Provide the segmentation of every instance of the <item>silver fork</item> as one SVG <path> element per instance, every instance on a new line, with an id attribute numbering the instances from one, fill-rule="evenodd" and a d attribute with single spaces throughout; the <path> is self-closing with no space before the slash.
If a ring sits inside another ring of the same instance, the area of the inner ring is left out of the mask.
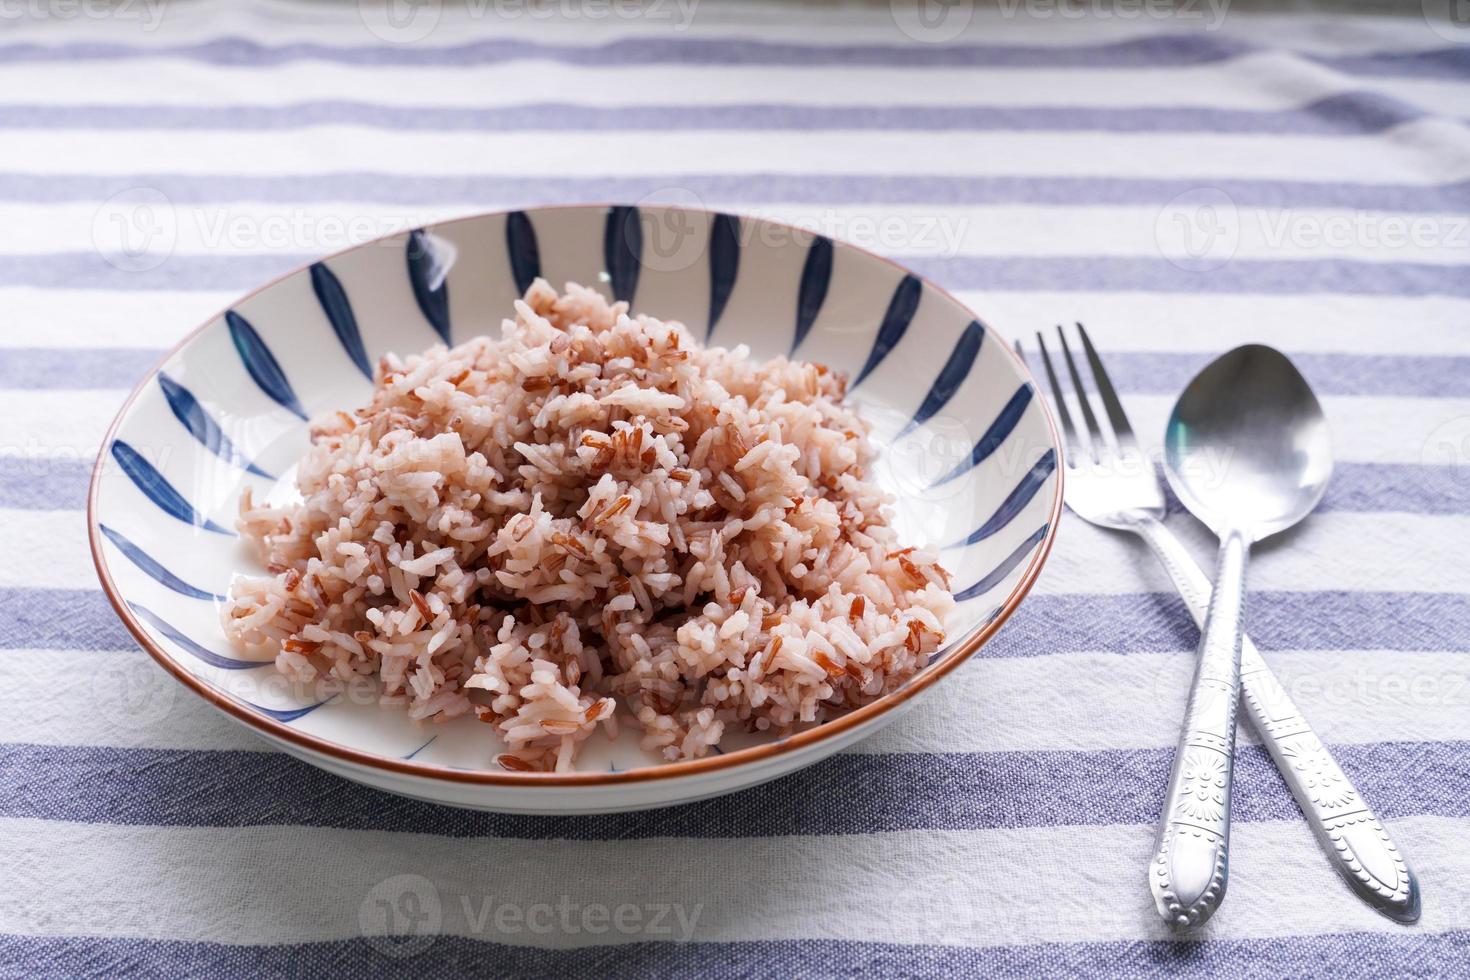
<path id="1" fill-rule="evenodd" d="M 1248 637 L 1242 642 L 1241 687 L 1246 713 L 1316 835 L 1331 864 L 1360 898 L 1395 921 L 1411 923 L 1420 916 L 1420 892 L 1416 878 L 1380 821 L 1315 734 Z M 1142 536 L 1167 572 L 1198 625 L 1202 625 L 1211 597 L 1211 583 L 1175 535 L 1162 522 L 1166 502 L 1154 462 L 1141 449 L 1115 390 L 1084 327 L 1076 326 L 1108 427 L 1101 426 L 1061 326 L 1057 330 L 1063 358 L 1085 429 L 1075 425 L 1041 333 L 1036 340 L 1065 438 L 1065 503 L 1077 516 L 1096 525 Z M 1194 807 L 1175 798 L 1181 760 L 1176 756 L 1161 826 L 1187 816 Z M 1171 924 L 1177 917 L 1154 887 L 1160 912 Z"/>

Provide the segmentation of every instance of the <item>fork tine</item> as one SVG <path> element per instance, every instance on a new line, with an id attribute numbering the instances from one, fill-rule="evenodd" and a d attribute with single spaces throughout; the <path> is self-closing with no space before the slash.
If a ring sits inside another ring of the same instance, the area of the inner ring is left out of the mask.
<path id="1" fill-rule="evenodd" d="M 1089 336 L 1082 324 L 1078 322 L 1076 326 L 1099 393 L 1114 433 L 1120 445 L 1126 448 L 1137 449 L 1138 445 L 1130 424 L 1115 389 Z"/>
<path id="2" fill-rule="evenodd" d="M 1052 393 L 1052 399 L 1062 426 L 1065 442 L 1066 457 L 1068 461 L 1080 458 L 1084 453 L 1078 434 L 1053 367 L 1052 360 L 1041 333 L 1037 332 L 1036 337 L 1043 365 Z M 1086 455 L 1091 456 L 1091 447 L 1087 446 Z"/>
<path id="3" fill-rule="evenodd" d="M 1111 441 L 1104 436 L 1093 411 L 1063 329 L 1059 324 L 1057 329 L 1062 351 L 1080 408 L 1090 437 L 1096 445 L 1110 445 Z"/>

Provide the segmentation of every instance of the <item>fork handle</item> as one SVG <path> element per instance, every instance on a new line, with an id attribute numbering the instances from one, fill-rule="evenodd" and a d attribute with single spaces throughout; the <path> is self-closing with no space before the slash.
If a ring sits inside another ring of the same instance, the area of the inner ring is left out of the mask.
<path id="1" fill-rule="evenodd" d="M 1247 635 L 1241 645 L 1241 683 L 1245 712 L 1291 791 L 1333 867 L 1363 901 L 1394 920 L 1406 923 L 1417 921 L 1421 912 L 1418 881 L 1382 824 L 1323 745 Z M 1211 596 L 1211 582 L 1176 536 L 1157 519 L 1145 518 L 1137 528 L 1168 573 L 1197 623 L 1202 626 Z"/>

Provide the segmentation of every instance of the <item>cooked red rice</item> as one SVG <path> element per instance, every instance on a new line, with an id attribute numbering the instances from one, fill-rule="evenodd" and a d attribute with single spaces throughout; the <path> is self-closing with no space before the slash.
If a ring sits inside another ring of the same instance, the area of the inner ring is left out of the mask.
<path id="1" fill-rule="evenodd" d="M 562 296 L 538 279 L 503 326 L 502 335 L 380 362 L 369 406 L 316 421 L 299 473 L 300 505 L 273 509 L 242 495 L 239 527 L 272 574 L 238 581 L 222 617 L 231 640 L 301 682 L 376 678 L 382 703 L 406 707 L 414 719 L 445 720 L 470 713 L 493 725 L 515 755 L 500 757 L 505 768 L 569 771 L 579 744 L 601 728 L 615 735 L 620 704 L 641 726 L 644 745 L 671 760 L 704 756 L 730 727 L 786 732 L 872 701 L 904 684 L 943 642 L 943 618 L 952 604 L 946 574 L 931 553 L 899 546 L 883 510 L 884 496 L 863 478 L 873 455 L 864 423 L 844 401 L 845 379 L 822 366 L 785 359 L 753 362 L 745 349 L 702 348 L 681 324 L 628 314 L 627 306 L 572 284 Z"/>

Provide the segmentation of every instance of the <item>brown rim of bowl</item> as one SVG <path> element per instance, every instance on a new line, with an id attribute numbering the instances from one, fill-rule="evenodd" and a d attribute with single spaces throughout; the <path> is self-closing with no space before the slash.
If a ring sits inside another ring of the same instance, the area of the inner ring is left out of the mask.
<path id="1" fill-rule="evenodd" d="M 374 755 L 304 732 L 248 709 L 232 698 L 217 691 L 180 666 L 146 632 L 118 593 L 104 558 L 96 510 L 101 475 L 109 447 L 130 407 L 167 361 L 223 316 L 224 312 L 323 261 L 403 235 L 398 231 L 342 249 L 294 268 L 245 293 L 176 342 L 132 390 L 107 429 L 92 470 L 87 499 L 88 538 L 93 561 L 108 601 L 139 645 L 179 682 L 247 726 L 303 749 L 349 763 L 399 774 L 452 783 L 512 787 L 564 787 L 617 785 L 706 774 L 780 756 L 817 743 L 885 713 L 930 687 L 968 659 L 1002 627 L 1031 589 L 1051 551 L 1062 510 L 1064 467 L 1059 465 L 1046 533 L 1019 580 L 993 618 L 938 662 L 925 668 L 902 688 L 843 715 L 781 739 L 723 754 L 612 773 L 520 773 L 464 770 Z M 525 207 L 478 213 L 422 226 L 429 228 L 502 216 L 515 211 L 530 213 L 554 210 L 603 210 L 616 205 L 587 203 Z M 913 276 L 982 323 L 977 315 L 943 288 L 894 261 L 856 245 L 834 240 L 838 244 Z M 1061 443 L 1052 412 L 1045 398 L 1035 398 L 1049 429 L 1053 448 L 1061 455 Z M 1007 344 L 1000 344 L 1033 389 L 1040 391 L 1025 361 Z M 742 220 L 761 222 L 801 234 L 815 234 L 809 230 L 763 218 L 739 215 Z M 717 211 L 644 203 L 634 207 L 689 211 L 709 215 Z"/>

